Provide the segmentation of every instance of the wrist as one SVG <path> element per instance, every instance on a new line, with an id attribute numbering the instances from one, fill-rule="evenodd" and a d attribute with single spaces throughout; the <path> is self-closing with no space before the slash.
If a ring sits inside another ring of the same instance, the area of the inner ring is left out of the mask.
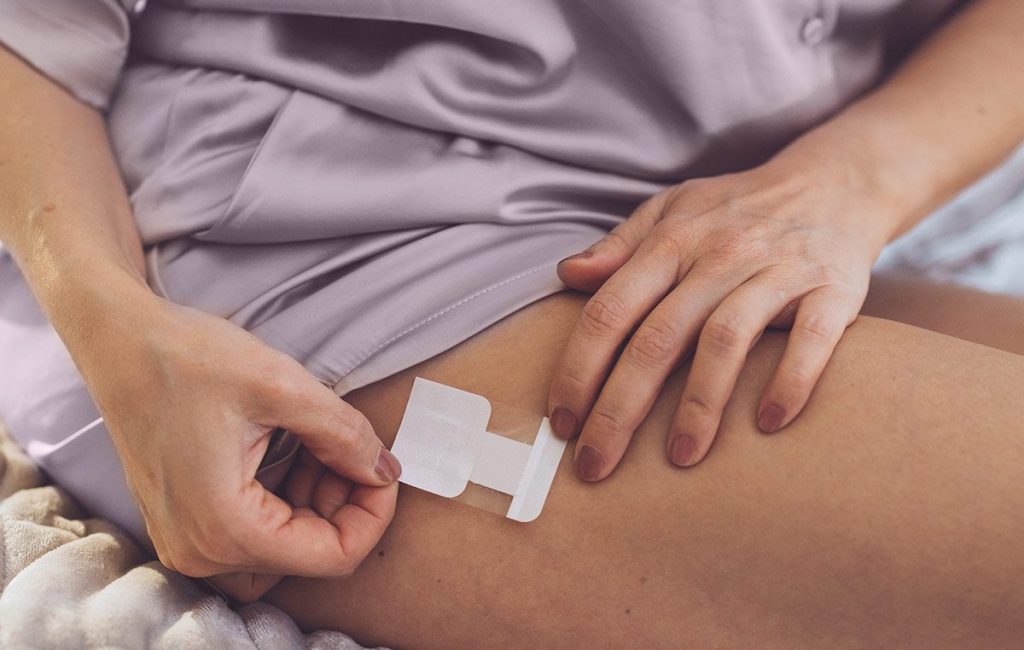
<path id="1" fill-rule="evenodd" d="M 26 279 L 46 316 L 76 361 L 90 351 L 98 351 L 123 335 L 130 336 L 133 328 L 141 326 L 141 317 L 154 312 L 161 300 L 150 288 L 135 266 L 117 258 L 102 257 L 102 253 L 57 255 L 51 250 L 19 264 Z"/>
<path id="2" fill-rule="evenodd" d="M 917 210 L 910 194 L 898 179 L 902 176 L 882 158 L 873 154 L 873 148 L 862 139 L 839 137 L 835 134 L 819 130 L 810 132 L 792 143 L 764 165 L 771 173 L 800 178 L 802 191 L 826 195 L 819 203 L 822 207 L 820 216 L 831 221 L 845 221 L 851 231 L 863 235 L 875 256 L 891 241 L 907 230 L 916 220 Z"/>
<path id="3" fill-rule="evenodd" d="M 869 102 L 859 102 L 838 116 L 802 136 L 781 152 L 778 157 L 794 156 L 812 160 L 811 165 L 823 169 L 842 168 L 848 186 L 858 191 L 862 204 L 885 220 L 889 241 L 902 235 L 952 196 L 962 186 L 950 181 L 950 169 L 957 167 L 953 161 L 943 159 L 940 148 L 918 136 L 888 111 Z"/>

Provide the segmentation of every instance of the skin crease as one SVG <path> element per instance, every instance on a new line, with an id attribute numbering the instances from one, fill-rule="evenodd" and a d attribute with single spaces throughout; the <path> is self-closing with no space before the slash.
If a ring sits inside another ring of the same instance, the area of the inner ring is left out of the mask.
<path id="1" fill-rule="evenodd" d="M 141 246 L 101 117 L 0 47 L 0 166 L 0 237 L 14 256 L 45 312 L 72 355 L 108 423 L 164 563 L 193 575 L 245 570 L 339 577 L 350 572 L 385 530 L 395 501 L 395 487 L 375 473 L 381 454 L 366 419 L 299 370 L 298 365 L 226 323 L 156 298 L 144 281 Z M 1024 5 L 1014 0 L 976 0 L 917 51 L 899 73 L 834 118 L 806 134 L 755 174 L 722 191 L 740 212 L 750 212 L 750 197 L 791 196 L 792 178 L 821 170 L 824 189 L 845 181 L 883 207 L 859 215 L 863 236 L 872 243 L 880 220 L 890 216 L 882 231 L 895 235 L 992 166 L 1024 137 L 1022 58 L 1018 35 L 1024 30 Z M 333 485 L 318 502 L 292 508 L 252 484 L 251 476 L 272 426 L 287 422 L 333 470 L 315 483 Z M 632 251 L 622 248 L 592 256 L 590 265 L 561 271 L 569 284 L 598 282 L 626 263 Z M 548 408 L 572 401 L 582 420 L 587 395 L 565 393 L 565 366 L 557 374 Z M 212 353 L 203 360 L 182 355 L 179 340 L 199 341 Z M 118 405 L 127 393 L 134 402 L 154 405 L 149 420 Z M 835 214 L 835 228 L 850 233 L 852 215 Z M 607 434 L 623 448 L 633 430 L 620 429 Z M 655 380 L 635 402 L 647 405 L 661 383 Z M 233 374 L 228 384 L 212 369 L 231 366 Z M 345 475 L 367 485 L 350 493 Z M 206 433 L 214 428 L 223 434 L 214 445 Z M 352 498 L 351 506 L 334 511 L 341 498 Z M 190 400 L 195 408 L 178 409 L 178 400 Z M 856 262 L 844 278 L 864 271 Z M 599 373 L 588 378 L 591 386 L 604 380 Z M 181 448 L 197 450 L 192 454 L 167 453 Z M 661 255 L 659 264 L 681 262 Z M 226 510 L 237 514 L 236 519 L 218 516 Z M 704 382 L 716 375 L 708 364 Z M 701 435 L 713 433 L 705 419 Z M 215 349 L 232 351 L 219 359 Z"/>

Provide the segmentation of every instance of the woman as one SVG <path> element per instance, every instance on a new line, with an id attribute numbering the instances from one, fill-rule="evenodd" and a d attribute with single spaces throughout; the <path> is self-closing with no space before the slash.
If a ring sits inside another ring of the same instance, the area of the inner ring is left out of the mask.
<path id="1" fill-rule="evenodd" d="M 858 319 L 874 259 L 884 245 L 1006 156 L 1024 138 L 1023 7 L 1012 0 L 746 3 L 406 3 L 210 0 L 139 3 L 104 0 L 39 4 L 4 0 L 2 75 L 2 238 L 21 271 L 5 266 L 3 358 L 10 368 L 0 416 L 55 479 L 70 485 L 71 467 L 108 467 L 119 458 L 141 517 L 114 471 L 75 491 L 86 504 L 147 536 L 162 562 L 190 576 L 212 576 L 238 598 L 257 598 L 286 574 L 346 580 L 284 580 L 266 596 L 307 625 L 343 627 L 365 642 L 426 644 L 749 645 L 1009 644 L 1021 637 L 1020 602 L 1021 407 L 1014 387 L 1024 378 L 1020 303 L 948 289 L 915 287 L 916 305 L 901 286 L 875 287 L 868 310 L 1000 348 L 996 350 L 888 321 Z M 414 374 L 449 383 L 519 407 L 548 412 L 559 434 L 580 437 L 556 478 L 542 518 L 521 526 L 396 486 L 399 466 L 388 451 Z M 255 479 L 259 467 L 280 469 L 278 426 L 304 445 L 276 497 Z M 107 427 L 88 426 L 93 400 Z M 777 439 L 752 434 L 787 428 Z M 559 293 L 566 285 L 594 296 Z"/>

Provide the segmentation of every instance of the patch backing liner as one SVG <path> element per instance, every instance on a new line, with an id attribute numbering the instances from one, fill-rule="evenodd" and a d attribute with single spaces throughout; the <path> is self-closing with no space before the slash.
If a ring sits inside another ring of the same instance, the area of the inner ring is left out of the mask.
<path id="1" fill-rule="evenodd" d="M 422 378 L 416 377 L 392 451 L 402 464 L 402 483 L 523 522 L 533 521 L 540 514 L 567 442 L 557 438 L 551 430 L 548 418 L 533 415 L 506 405 L 491 402 L 485 397 Z"/>

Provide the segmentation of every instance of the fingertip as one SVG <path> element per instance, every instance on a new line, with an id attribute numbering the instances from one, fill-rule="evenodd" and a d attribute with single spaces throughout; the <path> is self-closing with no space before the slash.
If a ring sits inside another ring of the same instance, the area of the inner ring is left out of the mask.
<path id="1" fill-rule="evenodd" d="M 571 285 L 577 278 L 578 274 L 585 273 L 588 265 L 586 264 L 593 256 L 593 252 L 589 250 L 561 259 L 556 266 L 556 273 L 563 282 Z"/>
<path id="2" fill-rule="evenodd" d="M 757 422 L 758 426 L 763 433 L 775 433 L 783 427 L 786 417 L 786 413 L 784 409 L 775 402 L 767 402 L 761 409 L 757 417 Z"/>
<path id="3" fill-rule="evenodd" d="M 401 476 L 402 468 L 398 459 L 385 447 L 381 444 L 374 470 L 376 474 L 385 485 L 390 484 L 396 481 Z"/>
<path id="4" fill-rule="evenodd" d="M 717 435 L 722 419 L 721 410 L 717 411 L 706 401 L 684 392 L 678 411 L 669 435 L 667 451 L 670 461 L 678 467 L 691 467 L 702 461 L 707 455 Z"/>
<path id="5" fill-rule="evenodd" d="M 588 260 L 593 257 L 594 253 L 590 248 L 579 253 L 574 254 L 562 259 L 558 264 L 558 267 L 562 267 L 564 264 L 568 264 L 572 265 L 573 263 Z"/>
<path id="6" fill-rule="evenodd" d="M 591 268 L 571 266 L 560 266 L 556 269 L 559 280 L 569 288 L 586 293 L 593 293 L 597 291 L 603 283 L 605 279 L 604 275 L 596 273 L 595 269 Z"/>
<path id="7" fill-rule="evenodd" d="M 553 433 L 558 437 L 564 440 L 568 440 L 574 437 L 578 434 L 579 426 L 578 418 L 566 407 L 559 405 L 552 410 L 549 420 Z"/>
<path id="8" fill-rule="evenodd" d="M 696 464 L 704 457 L 700 452 L 700 446 L 694 437 L 684 433 L 675 435 L 670 441 L 667 450 L 670 461 L 675 465 L 679 467 L 690 467 Z"/>
<path id="9" fill-rule="evenodd" d="M 617 256 L 604 252 L 599 253 L 588 250 L 576 255 L 566 258 L 559 262 L 556 268 L 556 272 L 560 280 L 567 286 L 573 289 L 587 293 L 594 293 L 605 283 L 612 274 L 622 266 L 622 261 L 616 262 Z"/>
<path id="10" fill-rule="evenodd" d="M 602 480 L 607 463 L 605 456 L 599 450 L 592 446 L 588 445 L 581 445 L 576 455 L 575 462 L 576 475 L 581 479 L 588 482 L 593 482 Z"/>

